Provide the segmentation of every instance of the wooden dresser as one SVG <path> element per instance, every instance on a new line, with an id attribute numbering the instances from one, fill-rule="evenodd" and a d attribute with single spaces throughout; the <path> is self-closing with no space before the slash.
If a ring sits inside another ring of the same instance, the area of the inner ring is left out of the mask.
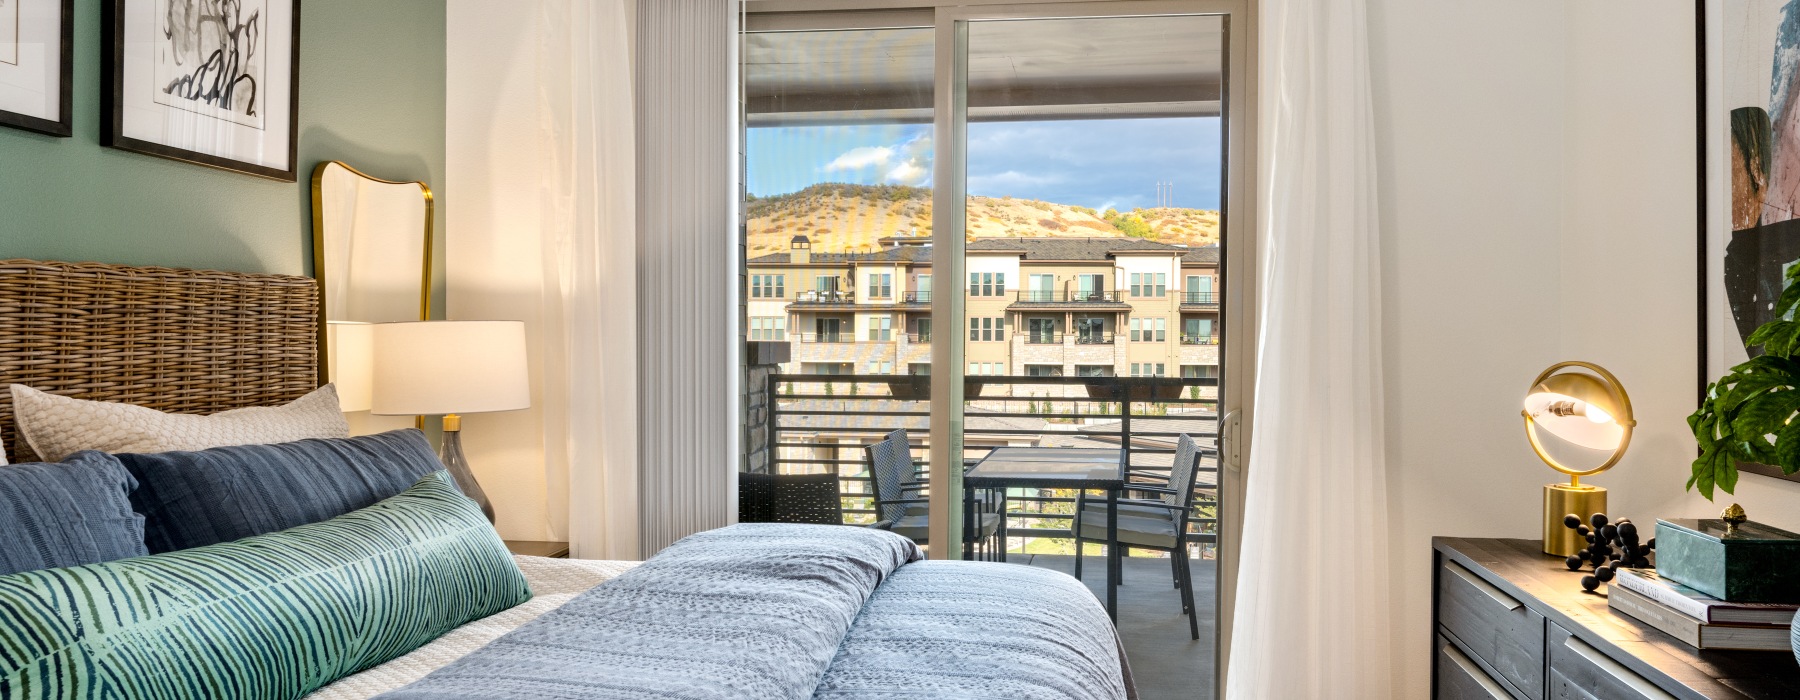
<path id="1" fill-rule="evenodd" d="M 1433 697 L 1451 700 L 1478 698 L 1543 700 L 1669 698 L 1800 698 L 1800 666 L 1787 652 L 1698 651 L 1662 632 L 1608 609 L 1605 584 L 1594 594 L 1582 592 L 1577 575 L 1559 559 L 1541 554 L 1538 540 L 1434 538 L 1434 646 Z"/>

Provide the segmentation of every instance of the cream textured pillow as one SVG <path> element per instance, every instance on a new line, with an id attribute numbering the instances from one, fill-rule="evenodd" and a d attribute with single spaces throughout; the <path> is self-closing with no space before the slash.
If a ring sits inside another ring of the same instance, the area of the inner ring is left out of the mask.
<path id="1" fill-rule="evenodd" d="M 57 462 L 80 450 L 98 450 L 110 453 L 145 453 L 198 450 L 239 445 L 284 443 L 311 438 L 348 438 L 348 428 L 333 385 L 328 384 L 283 406 L 242 408 L 204 416 L 166 413 L 137 405 L 84 400 L 58 396 L 13 383 L 11 390 L 16 421 L 23 439 L 45 462 Z"/>

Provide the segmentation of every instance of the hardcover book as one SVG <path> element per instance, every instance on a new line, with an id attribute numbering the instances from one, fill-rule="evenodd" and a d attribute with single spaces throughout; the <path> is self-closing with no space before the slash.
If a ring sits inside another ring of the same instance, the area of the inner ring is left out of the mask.
<path id="1" fill-rule="evenodd" d="M 1660 576 L 1654 570 L 1619 568 L 1612 582 L 1612 589 L 1623 588 L 1650 599 L 1703 623 L 1716 624 L 1788 626 L 1800 606 L 1775 603 L 1739 603 L 1723 601 L 1692 588 Z"/>
<path id="2" fill-rule="evenodd" d="M 1742 626 L 1736 625 L 1706 624 L 1627 588 L 1613 587 L 1608 590 L 1608 604 L 1613 610 L 1648 624 L 1697 649 L 1716 649 L 1770 651 L 1787 651 L 1791 649 L 1788 628 L 1765 625 Z"/>

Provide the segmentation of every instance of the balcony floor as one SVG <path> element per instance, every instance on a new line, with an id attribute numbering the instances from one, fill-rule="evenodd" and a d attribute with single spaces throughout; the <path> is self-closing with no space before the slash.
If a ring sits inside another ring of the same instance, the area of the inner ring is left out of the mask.
<path id="1" fill-rule="evenodd" d="M 1180 611 L 1180 594 L 1174 587 L 1167 558 L 1126 557 L 1123 566 L 1123 582 L 1118 591 L 1119 613 L 1118 626 L 1141 700 L 1199 700 L 1212 698 L 1215 679 L 1216 561 L 1192 561 L 1195 602 L 1200 611 L 1200 641 L 1191 640 L 1187 621 Z M 1073 556 L 1010 553 L 1007 561 L 1073 573 Z M 1089 555 L 1084 563 L 1084 581 L 1097 597 L 1104 598 L 1105 557 Z"/>

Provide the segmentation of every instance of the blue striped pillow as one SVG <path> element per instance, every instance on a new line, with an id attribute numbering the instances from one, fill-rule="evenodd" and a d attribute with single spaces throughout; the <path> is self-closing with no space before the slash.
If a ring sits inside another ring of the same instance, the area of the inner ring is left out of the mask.
<path id="1" fill-rule="evenodd" d="M 101 564 L 0 576 L 0 698 L 296 698 L 345 676 L 393 659 L 462 624 L 513 607 L 532 596 L 521 573 L 481 511 L 439 471 L 397 496 L 329 521 L 228 543 Z"/>
<path id="2" fill-rule="evenodd" d="M 148 554 L 143 541 L 144 518 L 133 511 L 127 495 L 138 484 L 115 457 L 99 452 L 78 452 L 61 463 L 29 463 L 0 467 L 0 574 L 105 562 Z"/>

